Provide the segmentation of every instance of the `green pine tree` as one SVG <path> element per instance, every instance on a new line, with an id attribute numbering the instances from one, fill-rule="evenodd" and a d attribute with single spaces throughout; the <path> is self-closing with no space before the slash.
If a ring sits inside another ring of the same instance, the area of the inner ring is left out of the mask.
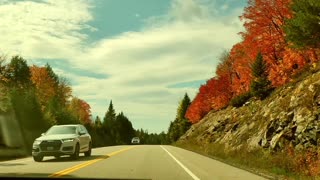
<path id="1" fill-rule="evenodd" d="M 102 127 L 102 123 L 100 117 L 98 116 L 96 116 L 95 123 L 95 127 L 97 128 L 101 128 Z"/>
<path id="2" fill-rule="evenodd" d="M 115 138 L 116 134 L 115 125 L 116 115 L 115 110 L 113 106 L 112 99 L 107 110 L 107 111 L 104 118 L 103 117 L 103 121 L 102 125 L 104 130 L 106 134 L 107 137 L 108 135 L 110 139 L 111 138 L 112 141 L 111 144 L 115 144 Z"/>
<path id="3" fill-rule="evenodd" d="M 185 119 L 185 117 L 184 117 L 188 108 L 191 103 L 191 101 L 187 93 L 185 93 L 184 97 L 181 101 L 177 110 L 177 113 L 176 118 L 179 120 Z"/>
<path id="4" fill-rule="evenodd" d="M 27 64 L 26 60 L 19 56 L 13 56 L 9 64 L 7 65 L 4 73 L 4 77 L 9 80 L 8 85 L 13 87 L 17 87 L 23 89 L 24 89 L 28 88 L 31 84 L 31 80 L 30 79 L 31 75 L 30 70 Z"/>
<path id="5" fill-rule="evenodd" d="M 294 44 L 295 47 L 300 48 L 305 48 L 309 47 L 318 48 L 320 47 L 320 14 L 319 16 L 320 10 L 320 0 L 293 0 L 291 8 L 293 10 L 294 14 L 293 18 L 287 20 L 285 24 L 286 39 Z"/>
<path id="6" fill-rule="evenodd" d="M 185 117 L 186 112 L 191 103 L 191 101 L 187 93 L 185 93 L 184 98 L 181 100 L 177 109 L 176 119 L 172 122 L 170 122 L 170 124 L 167 135 L 170 142 L 174 142 L 178 140 L 190 127 L 191 126 L 191 122 L 187 119 Z"/>
<path id="7" fill-rule="evenodd" d="M 259 52 L 255 61 L 252 66 L 252 74 L 254 78 L 252 82 L 250 87 L 251 93 L 254 96 L 260 99 L 263 99 L 268 96 L 271 90 L 271 82 L 268 80 L 268 76 L 266 72 L 267 68 L 266 64 L 261 53 Z"/>

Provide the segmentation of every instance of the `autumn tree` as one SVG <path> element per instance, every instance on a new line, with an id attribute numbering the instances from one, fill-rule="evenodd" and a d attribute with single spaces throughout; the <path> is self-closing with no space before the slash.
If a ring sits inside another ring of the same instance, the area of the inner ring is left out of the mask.
<path id="1" fill-rule="evenodd" d="M 90 124 L 92 123 L 91 116 L 91 108 L 89 104 L 83 100 L 76 97 L 73 97 L 69 105 L 68 104 L 68 108 L 71 113 L 75 118 L 76 119 L 82 124 L 87 125 L 85 124 Z"/>
<path id="2" fill-rule="evenodd" d="M 39 67 L 34 65 L 31 67 L 30 68 L 31 76 L 31 80 L 34 85 L 35 86 L 37 95 L 39 99 L 39 101 L 42 107 L 42 111 L 44 111 L 47 105 L 50 100 L 55 97 L 57 89 L 56 83 L 54 79 L 49 75 L 47 68 L 43 67 Z"/>

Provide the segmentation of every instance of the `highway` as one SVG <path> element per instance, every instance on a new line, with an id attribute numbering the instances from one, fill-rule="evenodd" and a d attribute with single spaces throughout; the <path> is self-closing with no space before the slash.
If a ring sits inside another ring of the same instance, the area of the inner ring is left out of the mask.
<path id="1" fill-rule="evenodd" d="M 137 145 L 135 146 L 113 146 L 93 149 L 91 157 L 85 157 L 81 154 L 78 160 L 72 160 L 68 157 L 62 157 L 58 160 L 53 157 L 45 157 L 43 162 L 34 162 L 31 157 L 20 159 L 0 162 L 0 177 L 14 176 L 37 177 L 54 177 L 77 178 L 92 178 L 115 179 L 141 179 L 164 180 L 218 180 L 222 179 L 229 180 L 239 179 L 248 180 L 257 180 L 265 178 L 259 176 L 212 159 L 187 150 L 171 146 L 163 145 Z"/>

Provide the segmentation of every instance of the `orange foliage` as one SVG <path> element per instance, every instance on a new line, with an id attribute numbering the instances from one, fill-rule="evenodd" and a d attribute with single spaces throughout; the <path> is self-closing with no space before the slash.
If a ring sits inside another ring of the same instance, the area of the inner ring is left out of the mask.
<path id="1" fill-rule="evenodd" d="M 71 100 L 69 107 L 69 109 L 78 120 L 83 124 L 90 124 L 92 123 L 91 118 L 91 108 L 89 104 L 83 100 L 79 99 L 75 97 Z"/>
<path id="2" fill-rule="evenodd" d="M 235 45 L 234 45 L 230 53 L 230 57 L 233 62 L 233 64 L 232 68 L 234 72 L 232 78 L 231 91 L 233 92 L 234 96 L 237 96 L 244 93 L 249 91 L 250 85 L 252 79 L 251 64 L 254 62 L 256 54 L 258 53 L 258 51 L 247 53 L 246 52 L 255 50 L 254 49 L 255 48 L 246 47 L 244 43 L 239 43 Z M 251 54 L 252 56 L 251 57 L 247 54 Z"/>
<path id="3" fill-rule="evenodd" d="M 34 85 L 36 88 L 37 98 L 38 96 L 39 100 L 43 111 L 46 104 L 47 104 L 50 99 L 56 95 L 56 89 L 54 80 L 50 77 L 45 67 L 40 67 L 33 65 L 34 66 L 30 67 L 31 76 L 31 80 Z"/>
<path id="4" fill-rule="evenodd" d="M 245 21 L 244 26 L 247 32 L 241 33 L 244 39 L 243 43 L 251 50 L 244 52 L 249 56 L 255 56 L 260 50 L 264 57 L 264 58 L 267 63 L 269 71 L 269 78 L 274 86 L 278 86 L 283 84 L 289 80 L 290 74 L 287 74 L 282 71 L 284 50 L 287 45 L 285 38 L 285 34 L 282 28 L 287 18 L 291 18 L 292 14 L 289 7 L 292 0 L 272 0 L 268 1 L 262 0 L 249 0 L 249 6 L 245 8 L 245 11 L 241 19 Z"/>

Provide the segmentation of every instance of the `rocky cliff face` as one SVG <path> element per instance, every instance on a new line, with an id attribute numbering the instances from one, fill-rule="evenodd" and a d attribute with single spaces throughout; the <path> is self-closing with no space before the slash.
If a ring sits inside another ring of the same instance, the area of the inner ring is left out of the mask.
<path id="1" fill-rule="evenodd" d="M 293 82 L 276 90 L 266 99 L 262 101 L 258 100 L 252 100 L 246 103 L 243 107 L 237 108 L 230 107 L 216 112 L 211 112 L 204 117 L 201 121 L 193 125 L 179 141 L 181 142 L 191 140 L 204 145 L 212 143 L 224 144 L 228 150 L 236 149 L 245 146 L 250 150 L 258 148 L 266 148 L 274 150 L 282 149 L 286 145 L 291 144 L 297 149 L 320 145 L 320 71 L 298 82 Z"/>

